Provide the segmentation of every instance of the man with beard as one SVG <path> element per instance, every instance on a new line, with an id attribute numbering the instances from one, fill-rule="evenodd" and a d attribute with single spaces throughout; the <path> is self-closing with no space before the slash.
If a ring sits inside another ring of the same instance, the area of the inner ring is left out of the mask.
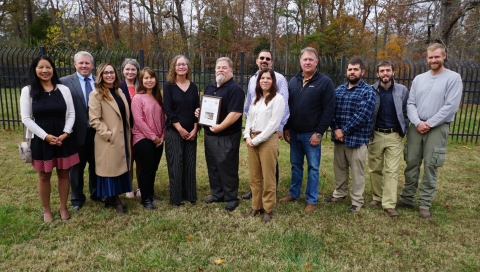
<path id="1" fill-rule="evenodd" d="M 347 69 L 347 74 L 348 82 L 339 86 L 336 90 L 335 112 L 331 123 L 332 133 L 332 141 L 334 141 L 334 171 L 336 187 L 331 198 L 325 198 L 326 202 L 338 202 L 346 200 L 349 177 L 349 167 L 352 175 L 352 187 L 350 193 L 352 203 L 347 212 L 356 212 L 360 210 L 364 203 L 364 199 L 363 194 L 365 186 L 364 170 L 367 148 L 372 122 L 372 115 L 376 100 L 376 96 L 372 87 L 364 82 L 362 78 L 365 72 L 364 62 L 360 59 L 356 58 L 349 61 Z"/>
<path id="2" fill-rule="evenodd" d="M 408 96 L 408 90 L 405 86 L 395 82 L 393 78 L 395 72 L 393 63 L 389 61 L 381 61 L 377 66 L 377 75 L 379 80 L 372 86 L 376 94 L 376 103 L 372 118 L 373 122 L 370 137 L 370 145 L 368 151 L 368 163 L 373 195 L 373 199 L 370 203 L 371 206 L 377 206 L 381 205 L 389 217 L 399 216 L 399 214 L 395 209 L 397 198 L 397 191 L 398 175 L 403 149 L 403 139 L 409 122 L 406 108 Z"/>
<path id="3" fill-rule="evenodd" d="M 291 79 L 288 86 L 289 92 L 289 100 L 290 116 L 284 128 L 284 137 L 286 142 L 290 144 L 291 180 L 291 184 L 288 195 L 278 201 L 284 203 L 298 200 L 300 196 L 304 171 L 304 161 L 306 157 L 308 168 L 308 177 L 305 192 L 306 203 L 305 212 L 313 212 L 316 208 L 318 198 L 319 176 L 319 171 L 321 155 L 321 140 L 330 123 L 333 116 L 335 103 L 335 89 L 333 81 L 328 77 L 321 73 L 317 67 L 319 61 L 317 53 L 314 48 L 308 47 L 301 50 L 300 63 L 302 70 Z"/>
<path id="4" fill-rule="evenodd" d="M 202 201 L 208 204 L 215 202 L 226 202 L 225 210 L 230 211 L 234 211 L 239 204 L 239 200 L 237 196 L 239 184 L 239 177 L 238 173 L 239 165 L 239 149 L 242 130 L 242 115 L 244 103 L 244 93 L 242 89 L 233 79 L 233 63 L 228 57 L 222 57 L 217 60 L 215 69 L 216 81 L 209 84 L 205 90 L 205 95 L 220 97 L 221 99 L 218 124 L 209 127 L 204 125 L 205 136 L 204 140 L 205 150 L 205 155 L 207 164 L 210 187 L 212 196 Z M 196 113 L 198 118 L 198 109 Z"/>
<path id="5" fill-rule="evenodd" d="M 261 69 L 268 68 L 272 68 L 273 64 L 273 56 L 269 50 L 263 49 L 258 55 L 256 62 L 259 69 L 250 79 L 248 84 L 247 97 L 245 106 L 244 111 L 245 116 L 248 116 L 249 109 L 251 104 L 255 97 L 255 90 L 257 78 L 258 74 Z M 280 125 L 277 130 L 277 134 L 280 140 L 283 135 L 283 129 L 288 119 L 290 112 L 289 113 L 288 100 L 289 97 L 288 92 L 288 84 L 284 76 L 279 73 L 275 72 L 276 82 L 278 89 L 278 93 L 283 97 L 285 104 L 285 109 L 281 120 Z M 242 199 L 249 199 L 252 197 L 252 193 L 253 192 L 249 191 L 242 195 Z M 279 172 L 278 163 L 277 162 L 276 171 L 276 178 L 277 186 L 278 188 Z"/>
<path id="6" fill-rule="evenodd" d="M 446 50 L 442 44 L 434 43 L 427 48 L 427 60 L 430 70 L 415 77 L 413 81 L 407 104 L 408 117 L 411 123 L 408 129 L 405 157 L 407 165 L 405 171 L 405 183 L 400 198 L 397 202 L 397 207 L 413 208 L 415 195 L 417 190 L 421 164 L 423 158 L 424 174 L 420 186 L 418 201 L 419 207 L 419 216 L 424 219 L 431 217 L 429 209 L 435 193 L 437 180 L 437 168 L 442 166 L 445 159 L 447 139 L 449 132 L 449 123 L 453 121 L 462 96 L 462 80 L 460 75 L 444 67 L 444 62 L 446 58 Z"/>

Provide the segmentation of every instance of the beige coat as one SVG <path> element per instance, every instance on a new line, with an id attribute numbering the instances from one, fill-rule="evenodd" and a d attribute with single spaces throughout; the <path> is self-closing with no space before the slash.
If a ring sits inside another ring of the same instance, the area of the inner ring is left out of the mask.
<path id="1" fill-rule="evenodd" d="M 110 101 L 105 99 L 99 99 L 98 91 L 92 91 L 89 96 L 89 112 L 90 124 L 96 131 L 94 142 L 95 148 L 95 157 L 96 175 L 103 177 L 116 177 L 121 175 L 129 170 L 130 162 L 126 162 L 125 145 L 127 145 L 129 154 L 131 154 L 131 134 L 129 121 L 130 119 L 130 111 L 127 101 L 123 92 L 119 89 L 117 93 L 123 100 L 126 110 L 126 118 L 127 124 L 126 131 L 124 131 L 122 117 L 118 106 L 114 98 Z M 128 142 L 125 144 L 125 133 Z M 128 159 L 131 160 L 131 155 Z"/>

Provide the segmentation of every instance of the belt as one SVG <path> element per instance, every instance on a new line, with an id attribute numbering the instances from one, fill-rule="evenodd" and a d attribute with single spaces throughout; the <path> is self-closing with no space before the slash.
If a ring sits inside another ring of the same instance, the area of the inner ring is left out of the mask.
<path id="1" fill-rule="evenodd" d="M 395 128 L 375 128 L 375 131 L 387 134 L 397 132 L 397 133 L 401 133 L 401 129 L 397 127 Z"/>

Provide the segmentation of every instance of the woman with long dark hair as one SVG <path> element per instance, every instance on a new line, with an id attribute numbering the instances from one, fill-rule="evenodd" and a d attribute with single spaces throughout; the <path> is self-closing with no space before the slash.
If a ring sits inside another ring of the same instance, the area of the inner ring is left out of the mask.
<path id="1" fill-rule="evenodd" d="M 132 192 L 129 169 L 131 162 L 131 147 L 130 140 L 131 136 L 130 125 L 130 112 L 126 97 L 120 88 L 120 80 L 118 72 L 114 66 L 108 63 L 103 63 L 98 66 L 95 84 L 95 90 L 90 93 L 89 100 L 89 113 L 91 126 L 96 130 L 95 139 L 95 157 L 96 173 L 98 177 L 97 184 L 97 192 L 99 197 L 106 197 L 105 206 L 114 206 L 118 214 L 122 214 L 126 213 L 125 208 L 121 202 L 119 195 L 127 192 Z"/>
<path id="2" fill-rule="evenodd" d="M 154 194 L 154 185 L 156 173 L 163 151 L 163 144 L 165 136 L 165 115 L 163 109 L 163 101 L 157 77 L 153 69 L 146 66 L 140 73 L 138 93 L 133 97 L 132 104 L 132 113 L 134 118 L 133 135 L 133 146 L 135 150 L 136 160 L 140 168 L 140 174 L 138 178 L 141 193 L 141 204 L 148 209 L 157 209 L 153 202 L 157 199 Z"/>
<path id="3" fill-rule="evenodd" d="M 29 131 L 35 135 L 31 141 L 32 165 L 39 175 L 38 182 L 38 190 L 43 208 L 43 222 L 53 222 L 53 215 L 50 207 L 51 181 L 52 168 L 56 168 L 58 179 L 58 188 L 60 199 L 60 206 L 59 213 L 62 220 L 69 220 L 70 216 L 66 206 L 70 186 L 69 179 L 69 168 L 79 162 L 79 158 L 75 140 L 69 137 L 75 120 L 75 112 L 70 90 L 59 82 L 54 63 L 48 56 L 38 56 L 32 63 L 29 70 L 29 86 L 24 87 L 21 92 L 20 104 L 22 121 Z"/>
<path id="4" fill-rule="evenodd" d="M 184 205 L 183 199 L 189 202 L 195 206 L 197 200 L 196 183 L 196 159 L 198 120 L 194 115 L 195 109 L 199 108 L 199 100 L 198 89 L 195 83 L 191 82 L 192 74 L 190 63 L 188 59 L 182 55 L 178 55 L 173 58 L 171 62 L 167 80 L 164 85 L 165 110 L 167 117 L 166 140 L 166 145 L 165 149 L 169 176 L 170 192 L 170 204 L 178 206 Z"/>
<path id="5" fill-rule="evenodd" d="M 259 214 L 263 213 L 262 221 L 266 223 L 272 219 L 273 215 L 273 210 L 276 204 L 276 168 L 279 152 L 279 139 L 276 132 L 282 118 L 285 107 L 285 103 L 281 95 L 277 95 L 277 89 L 275 73 L 271 68 L 264 68 L 258 74 L 255 92 L 255 96 L 250 107 L 245 128 L 244 136 L 248 149 L 248 159 L 250 186 L 252 193 L 252 211 L 246 216 L 253 217 Z"/>

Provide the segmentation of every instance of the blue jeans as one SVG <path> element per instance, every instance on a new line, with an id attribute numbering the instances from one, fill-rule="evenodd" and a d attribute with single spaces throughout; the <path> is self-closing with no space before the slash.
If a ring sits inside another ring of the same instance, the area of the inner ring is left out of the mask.
<path id="1" fill-rule="evenodd" d="M 289 193 L 294 199 L 299 199 L 301 187 L 302 187 L 304 158 L 306 155 L 308 168 L 308 179 L 306 189 L 306 202 L 312 204 L 316 204 L 318 199 L 319 177 L 319 172 L 321 153 L 321 143 L 317 146 L 312 146 L 310 143 L 310 139 L 314 132 L 300 133 L 290 130 L 290 160 L 292 167 L 292 179 Z"/>

